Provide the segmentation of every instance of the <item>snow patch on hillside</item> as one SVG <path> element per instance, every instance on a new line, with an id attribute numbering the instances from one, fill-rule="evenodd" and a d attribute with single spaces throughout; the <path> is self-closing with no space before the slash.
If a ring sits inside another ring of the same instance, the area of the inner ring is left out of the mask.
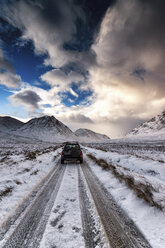
<path id="1" fill-rule="evenodd" d="M 163 114 L 158 115 L 150 120 L 142 124 L 136 128 L 131 131 L 131 132 L 126 135 L 126 137 L 129 137 L 136 136 L 136 138 L 145 138 L 147 137 L 151 139 L 164 140 L 165 138 L 165 111 L 161 113 Z"/>
<path id="2" fill-rule="evenodd" d="M 75 138 L 75 136 L 71 130 L 61 122 L 58 120 L 53 116 L 42 116 L 44 117 L 36 118 L 32 119 L 26 123 L 20 128 L 15 131 L 14 133 L 19 135 L 24 136 L 35 138 L 37 138 L 44 141 L 55 142 L 66 141 L 67 138 L 74 140 Z"/>
<path id="3" fill-rule="evenodd" d="M 80 141 L 85 142 L 90 142 L 94 141 L 97 142 L 106 140 L 106 141 L 111 139 L 107 136 L 103 134 L 97 133 L 91 130 L 87 129 L 79 128 L 81 129 L 79 129 L 74 132 L 76 136 L 77 135 L 78 136 Z"/>

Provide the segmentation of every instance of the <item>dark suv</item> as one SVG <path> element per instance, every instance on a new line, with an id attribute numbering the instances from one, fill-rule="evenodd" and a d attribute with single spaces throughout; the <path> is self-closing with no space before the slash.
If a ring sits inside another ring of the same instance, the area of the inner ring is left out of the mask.
<path id="1" fill-rule="evenodd" d="M 81 164 L 82 162 L 83 164 L 83 156 L 82 151 L 79 144 L 76 142 L 67 142 L 65 145 L 61 154 L 61 164 L 64 164 L 64 161 L 67 160 L 79 160 Z"/>

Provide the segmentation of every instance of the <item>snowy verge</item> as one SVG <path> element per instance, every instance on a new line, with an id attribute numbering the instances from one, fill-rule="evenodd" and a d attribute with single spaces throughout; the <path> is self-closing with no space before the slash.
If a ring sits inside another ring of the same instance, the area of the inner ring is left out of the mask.
<path id="1" fill-rule="evenodd" d="M 150 160 L 141 159 L 134 156 L 128 155 L 122 155 L 117 153 L 107 152 L 97 150 L 89 148 L 86 148 L 87 154 L 90 158 L 104 169 L 110 170 L 119 180 L 124 182 L 131 189 L 136 193 L 138 197 L 142 198 L 152 206 L 154 206 L 162 210 L 165 210 L 165 167 L 164 163 L 157 162 Z"/>
<path id="2" fill-rule="evenodd" d="M 157 141 L 159 142 L 149 141 L 150 142 L 144 141 L 146 142 L 139 141 L 135 139 L 130 139 L 122 138 L 124 139 L 116 140 L 111 140 L 111 142 L 105 143 L 95 143 L 83 144 L 86 146 L 96 149 L 109 152 L 114 152 L 119 153 L 124 155 L 128 154 L 129 155 L 135 156 L 138 158 L 149 160 L 157 161 L 163 163 L 165 163 L 165 142 Z"/>
<path id="3" fill-rule="evenodd" d="M 28 153 L 28 157 L 24 157 L 24 154 L 18 155 L 12 155 L 7 163 L 3 162 L 0 166 L 0 175 L 1 173 L 0 182 L 0 226 L 11 216 L 12 216 L 19 207 L 27 198 L 38 186 L 41 182 L 49 173 L 56 163 L 55 159 L 59 154 L 61 152 L 61 148 L 54 147 L 54 150 L 48 151 L 41 154 L 32 152 Z"/>
<path id="4" fill-rule="evenodd" d="M 104 170 L 93 161 L 85 156 L 85 158 L 92 170 L 101 182 L 106 188 L 113 196 L 116 201 L 127 213 L 133 221 L 134 221 L 146 238 L 149 241 L 153 248 L 161 248 L 165 247 L 165 239 L 164 235 L 165 231 L 165 214 L 161 211 L 153 206 L 151 206 L 142 199 L 138 198 L 134 192 L 130 189 L 129 189 L 125 183 L 120 181 L 111 171 Z M 97 150 L 92 149 L 92 152 L 100 158 L 103 157 Z M 87 154 L 89 151 L 87 147 Z"/>

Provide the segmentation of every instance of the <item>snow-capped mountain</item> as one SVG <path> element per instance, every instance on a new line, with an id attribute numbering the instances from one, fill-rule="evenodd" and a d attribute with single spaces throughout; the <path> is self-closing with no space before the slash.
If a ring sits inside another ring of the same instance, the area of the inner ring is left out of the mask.
<path id="1" fill-rule="evenodd" d="M 24 123 L 16 119 L 9 116 L 0 116 L 0 131 L 4 131 L 8 132 L 9 131 L 13 131 L 19 128 L 24 125 Z"/>
<path id="2" fill-rule="evenodd" d="M 147 137 L 146 136 L 159 139 L 165 139 L 165 111 L 163 111 L 162 114 L 158 115 L 150 120 L 146 122 L 145 122 L 137 127 L 127 134 L 127 137 L 138 136 L 140 137 L 143 136 Z"/>
<path id="3" fill-rule="evenodd" d="M 95 142 L 109 140 L 111 139 L 107 136 L 103 134 L 97 133 L 93 131 L 88 129 L 83 129 L 81 128 L 77 130 L 73 133 L 80 138 L 78 139 L 84 142 L 97 141 Z"/>
<path id="4" fill-rule="evenodd" d="M 108 140 L 110 139 L 108 136 L 94 132 L 88 129 L 84 129 L 80 128 L 76 132 L 72 132 L 68 127 L 58 120 L 53 116 L 42 116 L 44 117 L 34 118 L 25 123 L 11 117 L 0 117 L 0 131 L 11 136 L 11 138 L 14 137 L 18 137 L 18 141 L 22 137 L 30 138 L 31 139 L 35 139 L 48 142 L 60 142 L 69 141 L 90 142 L 96 142 Z"/>
<path id="5" fill-rule="evenodd" d="M 44 141 L 55 142 L 62 141 L 66 141 L 67 138 L 72 140 L 76 138 L 76 137 L 74 134 L 68 127 L 58 120 L 53 116 L 45 116 L 38 118 L 34 118 L 29 121 L 26 123 L 21 127 L 17 129 L 14 133 L 22 136 L 36 138 Z"/>

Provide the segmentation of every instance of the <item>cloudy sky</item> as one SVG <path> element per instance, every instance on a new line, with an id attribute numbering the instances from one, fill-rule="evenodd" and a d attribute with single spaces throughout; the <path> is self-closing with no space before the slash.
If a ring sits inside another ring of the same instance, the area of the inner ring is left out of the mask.
<path id="1" fill-rule="evenodd" d="M 160 0 L 48 0 L 0 0 L 0 115 L 8 115 L 26 120 L 30 118 L 45 115 L 53 115 L 70 127 L 73 131 L 80 127 L 87 128 L 107 134 L 111 137 L 120 137 L 139 124 L 162 112 L 165 108 L 165 14 L 165 1 Z"/>

